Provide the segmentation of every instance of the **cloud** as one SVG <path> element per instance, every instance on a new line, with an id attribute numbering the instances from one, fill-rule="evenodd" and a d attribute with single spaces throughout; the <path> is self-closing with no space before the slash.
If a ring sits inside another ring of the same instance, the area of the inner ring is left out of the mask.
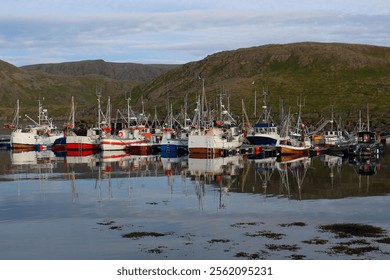
<path id="1" fill-rule="evenodd" d="M 0 49 L 4 60 L 19 65 L 36 60 L 36 63 L 52 61 L 63 61 L 100 58 L 111 61 L 182 63 L 203 58 L 207 55 L 219 51 L 272 43 L 285 43 L 301 41 L 343 42 L 373 44 L 389 46 L 389 10 L 383 1 L 374 0 L 369 4 L 365 1 L 318 1 L 212 1 L 158 1 L 148 0 L 131 2 L 122 0 L 114 1 L 91 0 L 65 1 L 56 0 L 24 1 L 6 1 L 0 13 Z"/>

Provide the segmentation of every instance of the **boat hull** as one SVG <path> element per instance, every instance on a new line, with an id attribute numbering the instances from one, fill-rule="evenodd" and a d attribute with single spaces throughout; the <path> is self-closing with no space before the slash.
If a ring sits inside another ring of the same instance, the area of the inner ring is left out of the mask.
<path id="1" fill-rule="evenodd" d="M 68 136 L 66 140 L 66 150 L 99 150 L 100 148 L 100 139 L 98 138 L 93 138 L 89 136 Z"/>
<path id="2" fill-rule="evenodd" d="M 148 155 L 152 154 L 152 145 L 148 143 L 138 143 L 130 146 L 130 153 L 134 155 Z"/>
<path id="3" fill-rule="evenodd" d="M 240 141 L 238 137 L 234 137 L 230 140 L 222 138 L 217 135 L 190 135 L 188 143 L 188 150 L 190 155 L 195 154 L 219 155 L 221 155 L 225 151 L 235 150 L 242 146 L 242 142 Z"/>
<path id="4" fill-rule="evenodd" d="M 280 155 L 292 155 L 301 156 L 305 156 L 309 155 L 310 149 L 309 147 L 298 147 L 286 145 L 280 145 L 276 147 Z"/>
<path id="5" fill-rule="evenodd" d="M 139 139 L 129 139 L 111 138 L 103 138 L 100 143 L 100 148 L 103 150 L 108 151 L 121 150 L 125 150 L 129 148 L 132 145 L 140 143 L 143 143 L 147 140 Z"/>
<path id="6" fill-rule="evenodd" d="M 10 141 L 10 145 L 12 149 L 28 150 L 41 150 L 52 146 L 55 141 L 63 136 L 63 134 L 53 135 L 50 136 L 46 135 L 37 135 L 37 133 L 31 132 L 15 131 L 11 133 Z"/>
<path id="7" fill-rule="evenodd" d="M 246 138 L 249 142 L 249 143 L 253 145 L 257 145 L 262 146 L 262 145 L 266 146 L 267 145 L 271 146 L 275 146 L 278 140 L 279 139 L 275 138 L 266 136 L 247 135 Z"/>

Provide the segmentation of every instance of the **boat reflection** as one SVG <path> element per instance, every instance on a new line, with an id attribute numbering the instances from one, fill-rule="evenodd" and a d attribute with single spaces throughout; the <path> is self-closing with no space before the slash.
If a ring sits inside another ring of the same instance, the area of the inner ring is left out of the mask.
<path id="1" fill-rule="evenodd" d="M 292 199 L 291 189 L 289 189 L 295 185 L 290 184 L 291 180 L 289 177 L 290 173 L 294 183 L 297 188 L 298 192 L 298 199 L 301 200 L 302 198 L 302 193 L 303 183 L 305 179 L 308 169 L 311 164 L 311 157 L 303 157 L 289 156 L 287 157 L 279 157 L 275 163 L 276 167 L 279 172 L 281 181 L 281 188 L 287 192 L 287 197 Z"/>
<path id="2" fill-rule="evenodd" d="M 258 186 L 257 179 L 259 177 L 261 182 L 260 182 L 262 190 L 264 195 L 267 195 L 267 190 L 271 183 L 271 178 L 274 173 L 275 169 L 275 165 L 277 160 L 277 157 L 270 157 L 260 158 L 252 157 L 248 157 L 247 160 L 251 165 L 251 167 L 255 172 L 254 183 L 253 188 L 253 192 L 255 192 L 255 186 Z"/>
<path id="3" fill-rule="evenodd" d="M 241 163 L 242 159 L 242 155 L 234 155 L 226 157 L 200 158 L 188 157 L 188 175 L 195 185 L 195 192 L 199 200 L 199 207 L 203 209 L 202 202 L 202 198 L 204 195 L 206 185 L 214 185 L 219 195 L 219 208 L 223 208 L 225 207 L 222 201 L 222 197 L 229 192 L 236 189 L 239 183 L 240 170 L 242 169 Z"/>
<path id="4" fill-rule="evenodd" d="M 357 174 L 365 176 L 371 176 L 376 174 L 380 169 L 380 165 L 379 160 L 375 157 L 365 158 L 359 157 L 349 158 L 349 163 L 354 166 L 357 173 Z"/>
<path id="5" fill-rule="evenodd" d="M 195 180 L 201 180 L 207 184 L 211 184 L 221 179 L 221 176 L 230 177 L 228 178 L 233 179 L 239 175 L 240 163 L 242 159 L 242 155 L 232 155 L 234 156 L 211 158 L 198 158 L 188 157 L 188 170 L 191 177 Z"/>
<path id="6" fill-rule="evenodd" d="M 174 181 L 193 184 L 198 197 L 204 196 L 204 187 L 209 184 L 212 190 L 224 194 L 231 192 L 258 194 L 265 198 L 272 197 L 285 197 L 292 200 L 321 199 L 329 199 L 386 194 L 390 193 L 390 187 L 387 183 L 386 171 L 389 159 L 386 154 L 380 158 L 344 157 L 326 154 L 313 157 L 293 157 L 289 156 L 275 157 L 254 156 L 237 154 L 225 157 L 199 158 L 184 156 L 167 157 L 160 155 L 134 155 L 121 151 L 103 151 L 98 153 L 91 151 L 70 151 L 64 156 L 55 154 L 50 150 L 41 151 L 25 151 L 21 152 L 7 151 L 1 151 L 2 162 L 5 167 L 0 175 L 5 176 L 5 180 L 35 179 L 40 177 L 49 178 L 61 178 L 67 180 L 76 181 L 80 179 L 90 179 L 95 180 L 119 178 L 167 177 L 169 187 L 174 187 Z M 175 180 L 176 176 L 180 176 L 183 180 Z M 10 174 L 19 174 L 14 179 Z"/>

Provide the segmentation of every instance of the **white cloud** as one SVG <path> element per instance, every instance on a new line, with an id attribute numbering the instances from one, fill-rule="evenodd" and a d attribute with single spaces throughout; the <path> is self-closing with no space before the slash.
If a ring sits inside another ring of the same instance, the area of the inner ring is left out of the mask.
<path id="1" fill-rule="evenodd" d="M 386 27 L 390 25 L 389 19 L 390 9 L 384 1 L 339 1 L 285 1 L 281 0 L 269 1 L 212 1 L 155 1 L 151 0 L 133 1 L 74 0 L 70 1 L 51 0 L 29 1 L 18 0 L 2 3 L 0 14 L 0 34 L 2 59 L 18 65 L 27 64 L 34 58 L 38 62 L 80 60 L 84 59 L 101 58 L 109 61 L 162 62 L 182 63 L 200 59 L 207 55 L 217 51 L 273 43 L 284 43 L 302 41 L 332 41 L 371 44 L 390 46 L 390 34 Z"/>

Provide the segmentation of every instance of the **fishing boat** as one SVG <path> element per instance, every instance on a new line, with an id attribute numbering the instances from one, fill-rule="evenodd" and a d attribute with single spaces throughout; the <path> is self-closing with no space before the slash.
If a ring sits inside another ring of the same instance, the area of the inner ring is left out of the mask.
<path id="1" fill-rule="evenodd" d="M 130 148 L 130 146 L 135 144 L 149 142 L 150 136 L 151 136 L 150 129 L 147 127 L 148 119 L 144 111 L 144 105 L 141 114 L 135 114 L 132 109 L 130 103 L 131 97 L 127 99 L 127 116 L 123 116 L 123 115 L 118 109 L 117 114 L 120 114 L 125 124 L 123 128 L 118 131 L 119 132 L 113 134 L 109 133 L 105 133 L 102 137 L 100 141 L 100 148 L 105 151 L 126 150 Z"/>
<path id="2" fill-rule="evenodd" d="M 352 140 L 350 135 L 346 130 L 342 129 L 341 121 L 335 122 L 333 115 L 333 106 L 332 109 L 331 119 L 326 120 L 316 129 L 311 133 L 312 137 L 312 143 L 314 147 L 315 152 L 321 151 L 325 151 L 330 154 L 343 156 L 348 153 L 348 147 Z"/>
<path id="3" fill-rule="evenodd" d="M 188 135 L 183 132 L 178 133 L 170 128 L 165 128 L 163 134 L 162 139 L 160 143 L 160 148 L 161 154 L 166 155 L 175 154 L 179 154 L 184 153 L 188 151 Z"/>
<path id="4" fill-rule="evenodd" d="M 63 124 L 64 132 L 64 136 L 55 140 L 51 148 L 54 151 L 58 153 L 67 151 L 66 150 L 66 141 L 67 135 L 72 135 L 75 128 L 75 107 L 74 96 L 72 96 L 71 101 L 71 111 L 69 116 L 68 121 Z"/>
<path id="5" fill-rule="evenodd" d="M 302 156 L 306 156 L 310 154 L 310 149 L 312 146 L 310 138 L 308 137 L 308 133 L 306 127 L 301 119 L 301 108 L 303 104 L 299 103 L 299 111 L 295 127 L 290 127 L 290 123 L 291 119 L 290 114 L 288 116 L 285 121 L 283 125 L 282 132 L 282 137 L 278 141 L 276 145 L 275 145 L 278 152 L 280 156 L 287 155 Z"/>
<path id="6" fill-rule="evenodd" d="M 268 109 L 266 100 L 268 93 L 264 88 L 263 91 L 263 95 L 264 99 L 262 107 L 263 111 L 258 120 L 254 125 L 247 133 L 246 138 L 250 144 L 255 145 L 261 146 L 266 145 L 275 146 L 278 141 L 280 137 L 277 126 L 271 121 L 270 112 Z"/>
<path id="7" fill-rule="evenodd" d="M 182 124 L 175 119 L 173 115 L 172 104 L 171 105 L 170 113 L 168 115 L 167 125 L 163 130 L 162 138 L 160 142 L 160 151 L 163 156 L 173 156 L 181 154 L 188 152 L 188 137 L 190 130 L 186 124 L 187 120 L 184 116 L 184 124 Z M 177 124 L 177 128 L 174 130 L 174 124 Z M 183 114 L 186 116 L 186 113 Z"/>
<path id="8" fill-rule="evenodd" d="M 280 140 L 276 146 L 277 150 L 280 155 L 290 155 L 301 156 L 305 156 L 309 155 L 311 145 L 309 145 L 304 141 L 299 140 L 292 138 L 288 138 L 290 139 L 284 139 Z"/>
<path id="9" fill-rule="evenodd" d="M 194 124 L 194 128 L 189 135 L 188 144 L 188 149 L 190 157 L 199 154 L 210 156 L 210 157 L 219 156 L 224 153 L 228 153 L 232 151 L 236 151 L 239 147 L 241 147 L 244 140 L 244 136 L 239 130 L 234 119 L 226 109 L 222 103 L 222 95 L 220 95 L 220 111 L 219 118 L 214 119 L 214 117 L 211 112 L 205 109 L 206 99 L 205 100 L 204 79 L 203 82 L 202 98 L 200 102 L 198 99 L 196 112 L 193 123 Z"/>
<path id="10" fill-rule="evenodd" d="M 380 142 L 380 136 L 378 137 L 375 132 L 370 130 L 369 109 L 367 105 L 367 126 L 364 130 L 359 119 L 359 130 L 356 135 L 356 143 L 349 145 L 348 152 L 349 156 L 357 156 L 379 158 L 382 150 L 382 146 Z"/>
<path id="11" fill-rule="evenodd" d="M 380 142 L 377 137 L 375 132 L 369 131 L 359 131 L 357 134 L 357 143 L 353 144 L 350 145 L 348 150 L 349 154 L 349 155 L 358 156 L 369 156 L 378 157 L 381 153 L 381 146 Z"/>
<path id="12" fill-rule="evenodd" d="M 206 154 L 210 156 L 217 156 L 222 155 L 224 151 L 228 151 L 237 150 L 242 144 L 243 136 L 238 133 L 235 127 L 228 128 L 220 127 L 211 127 L 206 129 L 198 129 L 193 131 L 189 136 L 188 144 L 188 148 L 190 155 L 199 154 Z"/>
<path id="13" fill-rule="evenodd" d="M 87 130 L 87 135 L 78 135 L 74 134 L 66 136 L 66 149 L 67 151 L 72 150 L 99 150 L 100 148 L 100 142 L 102 134 L 102 129 L 98 127 L 94 127 Z"/>
<path id="14" fill-rule="evenodd" d="M 96 127 L 89 128 L 86 135 L 76 135 L 74 132 L 66 136 L 66 150 L 100 150 L 100 143 L 103 136 L 111 133 L 110 122 L 108 117 L 102 112 L 100 98 L 101 100 L 101 94 L 99 93 L 97 94 L 98 108 L 98 122 Z M 109 108 L 109 104 L 107 107 Z"/>
<path id="15" fill-rule="evenodd" d="M 34 123 L 24 128 L 18 128 L 14 130 L 11 134 L 10 139 L 10 145 L 12 149 L 39 150 L 50 148 L 53 144 L 55 140 L 64 136 L 62 131 L 57 130 L 57 127 L 53 124 L 52 119 L 48 117 L 48 113 L 47 109 L 44 109 L 41 101 L 39 99 L 39 104 L 38 123 L 27 115 L 25 116 L 29 119 Z"/>
<path id="16" fill-rule="evenodd" d="M 100 141 L 100 148 L 107 151 L 120 150 L 124 150 L 129 149 L 131 145 L 148 142 L 149 141 L 148 136 L 150 139 L 150 134 L 149 129 L 144 126 L 139 126 L 131 128 L 126 128 L 119 130 L 118 135 L 107 135 L 103 137 Z"/>

